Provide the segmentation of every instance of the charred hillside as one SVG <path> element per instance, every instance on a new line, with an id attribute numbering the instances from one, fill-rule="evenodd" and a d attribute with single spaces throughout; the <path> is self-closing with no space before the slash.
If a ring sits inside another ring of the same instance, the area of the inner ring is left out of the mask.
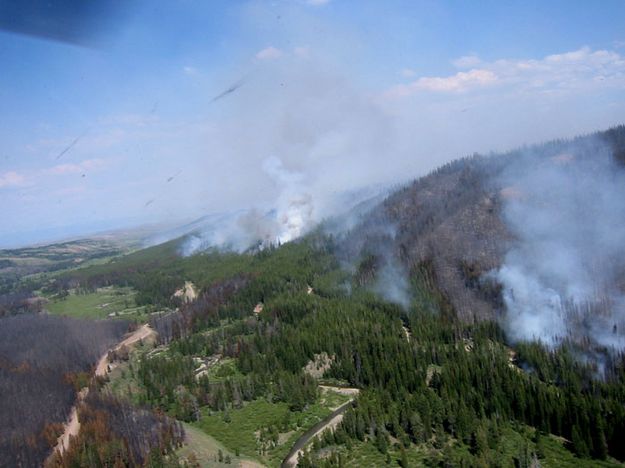
<path id="1" fill-rule="evenodd" d="M 75 401 L 80 382 L 86 381 L 93 365 L 97 362 L 98 358 L 127 331 L 128 323 L 124 321 L 101 321 L 97 322 L 45 315 L 24 314 L 0 319 L 0 419 L 4 423 L 0 427 L 0 466 L 40 466 L 52 450 Z"/>
<path id="2" fill-rule="evenodd" d="M 425 276 L 429 284 L 438 291 L 453 314 L 465 321 L 497 318 L 503 304 L 501 285 L 487 274 L 501 267 L 507 253 L 518 240 L 506 220 L 504 208 L 511 199 L 525 196 L 506 175 L 512 166 L 536 167 L 540 165 L 577 165 L 591 162 L 601 153 L 607 151 L 620 167 L 625 163 L 625 125 L 605 131 L 572 139 L 555 141 L 506 153 L 486 156 L 476 155 L 451 162 L 392 194 L 369 213 L 343 239 L 342 248 L 350 262 L 357 264 L 357 273 L 363 282 L 375 282 L 374 277 L 395 262 L 403 274 L 412 279 L 418 276 Z M 587 178 L 594 178 L 594 173 L 589 171 Z M 390 278 L 396 282 L 400 278 Z"/>

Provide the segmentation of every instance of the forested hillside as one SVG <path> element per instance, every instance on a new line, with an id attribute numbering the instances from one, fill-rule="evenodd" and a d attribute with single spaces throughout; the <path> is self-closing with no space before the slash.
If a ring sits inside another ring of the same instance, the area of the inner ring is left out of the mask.
<path id="1" fill-rule="evenodd" d="M 537 164 L 564 156 L 572 158 L 572 164 L 597 157 L 606 149 L 620 166 L 625 165 L 625 125 L 606 131 L 565 141 L 555 141 L 529 148 L 523 148 L 503 154 L 485 156 L 475 155 L 451 162 L 392 194 L 347 234 L 341 246 L 341 254 L 351 262 L 356 262 L 369 256 L 369 264 L 361 265 L 361 273 L 366 273 L 367 268 L 382 270 L 388 262 L 396 259 L 407 276 L 413 277 L 423 271 L 427 271 L 432 286 L 439 290 L 449 302 L 458 318 L 467 321 L 497 318 L 502 306 L 498 286 L 490 281 L 480 281 L 486 273 L 500 266 L 507 251 L 515 239 L 504 220 L 502 206 L 508 197 L 516 196 L 513 185 L 503 186 L 501 175 L 508 167 L 520 160 L 532 158 L 529 164 Z"/>
<path id="2" fill-rule="evenodd" d="M 444 311 L 451 307 L 439 290 L 431 287 L 427 272 L 413 276 L 413 288 L 421 297 L 407 309 L 379 299 L 355 276 L 345 273 L 335 259 L 337 244 L 319 234 L 302 241 L 247 257 L 248 265 L 228 279 L 217 279 L 204 288 L 199 299 L 169 314 L 176 325 L 164 330 L 159 348 L 131 359 L 121 383 L 110 382 L 116 394 L 159 409 L 174 417 L 197 425 L 219 440 L 231 429 L 241 437 L 223 440 L 229 450 L 271 464 L 289 447 L 280 441 L 307 428 L 297 423 L 321 402 L 316 379 L 302 370 L 321 355 L 331 356 L 331 365 L 321 372 L 323 381 L 362 389 L 361 395 L 332 436 L 325 435 L 302 460 L 302 466 L 341 466 L 349 461 L 375 465 L 379 463 L 467 465 L 529 465 L 537 460 L 553 466 L 578 458 L 606 460 L 625 459 L 620 442 L 625 426 L 623 367 L 620 354 L 606 365 L 606 381 L 598 381 L 592 364 L 583 364 L 565 348 L 552 352 L 539 345 L 518 345 L 513 352 L 497 323 L 465 324 Z M 248 430 L 237 414 L 252 410 L 263 400 L 280 412 L 284 403 L 292 416 L 282 421 L 260 420 Z M 213 253 L 202 260 L 208 276 L 233 259 Z M 262 312 L 254 313 L 254 304 L 263 302 Z M 246 429 L 256 444 L 246 442 Z"/>
<path id="3" fill-rule="evenodd" d="M 213 250 L 187 257 L 180 256 L 180 239 L 84 268 L 64 271 L 37 284 L 40 293 L 58 295 L 96 290 L 103 287 L 132 288 L 137 305 L 146 306 L 146 319 L 158 335 L 157 341 L 110 352 L 111 372 L 91 382 L 89 396 L 77 408 L 84 427 L 63 456 L 50 459 L 54 465 L 131 465 L 169 466 L 247 462 L 278 467 L 301 438 L 347 403 L 347 407 L 319 437 L 304 441 L 299 466 L 616 466 L 625 462 L 625 363 L 621 348 L 567 340 L 551 343 L 512 339 L 502 318 L 508 304 L 498 276 L 487 273 L 498 269 L 517 240 L 504 215 L 506 196 L 515 191 L 498 183 L 513 161 L 545 161 L 545 167 L 586 160 L 606 145 L 620 165 L 625 159 L 625 126 L 600 134 L 489 157 L 475 156 L 454 162 L 394 193 L 359 217 L 347 233 L 319 228 L 294 242 L 240 254 Z M 81 330 L 86 322 L 27 315 L 5 318 L 0 333 L 2 384 L 23 403 L 2 409 L 16 426 L 2 438 L 9 463 L 28 465 L 26 448 L 35 443 L 37 460 L 42 460 L 59 428 L 96 357 L 124 331 L 125 322 L 95 322 L 90 332 L 68 333 L 61 330 Z M 34 417 L 19 419 L 32 405 L 44 403 L 37 390 L 43 386 L 55 395 L 55 412 L 39 411 Z M 215 439 L 215 445 L 199 447 L 184 434 L 177 419 Z M 24 347 L 11 347 L 9 336 L 27 334 Z M 618 345 L 619 329 L 608 329 L 609 336 Z"/>

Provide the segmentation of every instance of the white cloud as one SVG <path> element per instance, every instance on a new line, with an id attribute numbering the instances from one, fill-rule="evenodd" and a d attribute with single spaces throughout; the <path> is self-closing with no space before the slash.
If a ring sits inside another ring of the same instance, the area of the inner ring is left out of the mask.
<path id="1" fill-rule="evenodd" d="M 474 69 L 467 72 L 459 72 L 454 75 L 446 77 L 422 77 L 412 83 L 405 85 L 399 85 L 389 90 L 389 94 L 393 96 L 406 96 L 421 91 L 448 92 L 463 92 L 474 88 L 487 86 L 496 83 L 498 78 L 496 74 L 490 70 L 478 69 Z"/>
<path id="2" fill-rule="evenodd" d="M 63 175 L 75 173 L 80 172 L 80 167 L 76 164 L 61 164 L 53 167 L 48 170 L 48 173 L 54 175 Z"/>
<path id="3" fill-rule="evenodd" d="M 0 188 L 11 187 L 16 187 L 24 185 L 25 181 L 25 177 L 14 171 L 10 171 L 0 175 Z"/>
<path id="4" fill-rule="evenodd" d="M 421 77 L 410 83 L 397 85 L 388 90 L 386 95 L 392 97 L 403 97 L 425 92 L 465 92 L 474 91 L 494 86 L 508 86 L 507 90 L 522 92 L 541 92 L 547 94 L 560 94 L 564 92 L 583 89 L 615 87 L 625 88 L 625 59 L 616 52 L 605 50 L 594 51 L 587 47 L 583 47 L 577 50 L 547 56 L 541 59 L 503 59 L 492 62 L 482 62 L 475 56 L 462 57 L 452 63 L 459 68 L 479 63 L 479 67 L 447 76 Z"/>
<path id="5" fill-rule="evenodd" d="M 608 52 L 600 50 L 593 53 L 588 47 L 584 47 L 575 51 L 566 52 L 561 54 L 556 54 L 545 57 L 546 62 L 556 63 L 575 62 L 579 62 L 584 60 L 589 57 L 597 57 L 604 56 Z"/>
<path id="6" fill-rule="evenodd" d="M 76 164 L 70 163 L 57 165 L 50 168 L 46 171 L 47 174 L 54 175 L 62 175 L 82 173 L 98 169 L 104 167 L 106 163 L 103 159 L 89 159 Z"/>
<path id="7" fill-rule="evenodd" d="M 464 69 L 469 68 L 473 68 L 478 66 L 481 64 L 481 60 L 478 56 L 474 55 L 467 55 L 452 61 L 452 64 L 457 68 Z"/>
<path id="8" fill-rule="evenodd" d="M 187 75 L 191 76 L 196 75 L 198 74 L 198 70 L 194 67 L 190 66 L 184 66 L 183 68 L 183 72 Z"/>
<path id="9" fill-rule="evenodd" d="M 415 77 L 417 73 L 413 70 L 408 68 L 404 68 L 406 69 L 401 70 L 400 75 L 406 78 L 411 78 Z"/>
<path id="10" fill-rule="evenodd" d="M 322 6 L 327 4 L 330 3 L 331 0 L 306 0 L 306 2 L 308 5 L 315 6 Z"/>
<path id="11" fill-rule="evenodd" d="M 283 56 L 283 52 L 279 49 L 272 46 L 270 46 L 261 50 L 256 54 L 256 58 L 260 60 L 272 60 L 277 59 Z"/>
<path id="12" fill-rule="evenodd" d="M 625 87 L 625 59 L 616 52 L 604 50 L 593 51 L 586 46 L 577 50 L 563 53 L 550 55 L 540 60 L 500 60 L 488 65 L 490 69 L 495 70 L 510 84 L 522 89 L 540 89 L 546 92 L 562 92 L 568 90 L 577 90 L 585 88 L 608 87 Z"/>
<path id="13" fill-rule="evenodd" d="M 434 77 L 427 77 L 421 78 L 416 82 L 416 86 L 426 90 L 439 91 L 464 91 L 473 87 L 486 86 L 495 83 L 498 79 L 496 74 L 490 70 L 480 69 L 473 69 L 467 72 L 460 72 L 452 76 L 446 78 Z"/>

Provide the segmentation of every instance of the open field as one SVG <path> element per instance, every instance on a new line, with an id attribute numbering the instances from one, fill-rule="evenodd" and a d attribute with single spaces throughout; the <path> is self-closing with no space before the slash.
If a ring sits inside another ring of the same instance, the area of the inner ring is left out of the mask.
<path id="1" fill-rule="evenodd" d="M 347 401 L 351 397 L 333 392 L 324 392 L 324 396 L 304 411 L 300 413 L 290 411 L 287 404 L 281 402 L 271 403 L 264 400 L 256 400 L 246 404 L 240 409 L 232 409 L 227 412 L 228 416 L 223 412 L 211 412 L 206 408 L 202 408 L 202 419 L 194 425 L 223 443 L 230 451 L 256 459 L 271 466 L 279 466 L 281 462 L 297 439 L 309 428 L 324 418 L 332 412 L 332 408 Z M 264 451 L 259 436 L 261 430 L 274 426 L 279 433 L 275 444 L 266 444 Z"/>
<path id="2" fill-rule="evenodd" d="M 182 459 L 187 461 L 195 459 L 201 468 L 218 467 L 231 467 L 244 466 L 247 468 L 252 468 L 265 466 L 256 461 L 236 456 L 223 445 L 214 438 L 207 434 L 203 431 L 187 423 L 183 423 L 185 431 L 185 445 L 177 451 L 177 455 Z M 230 465 L 226 463 L 228 456 L 231 462 Z M 221 451 L 222 462 L 219 461 L 220 457 L 219 452 Z"/>
<path id="3" fill-rule="evenodd" d="M 236 366 L 236 360 L 232 358 L 223 358 L 216 364 L 208 369 L 207 374 L 211 382 L 223 382 L 229 379 L 243 377 L 243 375 Z"/>
<path id="4" fill-rule="evenodd" d="M 94 239 L 85 239 L 69 242 L 15 249 L 8 249 L 0 250 L 0 274 L 17 274 L 24 279 L 31 275 L 46 272 L 52 272 L 97 264 L 124 253 L 130 249 L 130 245 L 122 242 L 116 242 Z"/>
<path id="5" fill-rule="evenodd" d="M 260 452 L 260 443 L 255 433 L 262 428 L 272 426 L 281 426 L 292 417 L 286 403 L 270 403 L 264 400 L 257 400 L 246 404 L 240 409 L 234 409 L 227 411 L 231 422 L 226 422 L 225 412 L 211 412 L 206 408 L 202 408 L 202 419 L 195 425 L 207 433 L 216 438 L 230 450 L 255 459 L 261 460 L 265 458 Z M 281 458 L 270 456 L 266 458 L 273 458 L 277 460 Z"/>
<path id="6" fill-rule="evenodd" d="M 117 397 L 126 399 L 136 404 L 140 404 L 140 396 L 143 391 L 137 380 L 133 375 L 130 369 L 131 365 L 136 368 L 141 354 L 152 346 L 148 344 L 138 345 L 131 350 L 128 361 L 116 362 L 108 375 L 109 381 L 106 383 L 105 390 L 110 392 Z"/>
<path id="7" fill-rule="evenodd" d="M 74 291 L 70 292 L 69 296 L 62 299 L 52 298 L 45 308 L 53 314 L 95 319 L 101 319 L 115 317 L 122 317 L 128 319 L 138 318 L 145 315 L 145 307 L 136 307 L 135 300 L 136 293 L 131 288 L 123 287 L 106 287 L 99 288 L 93 293 L 78 294 Z"/>
<path id="8" fill-rule="evenodd" d="M 97 239 L 83 239 L 81 240 L 71 241 L 47 245 L 27 247 L 15 249 L 8 249 L 0 250 L 0 258 L 7 258 L 23 260 L 31 260 L 38 259 L 42 261 L 56 262 L 66 260 L 72 260 L 78 263 L 87 258 L 94 258 L 106 256 L 117 253 L 121 253 L 123 248 L 121 243 Z"/>

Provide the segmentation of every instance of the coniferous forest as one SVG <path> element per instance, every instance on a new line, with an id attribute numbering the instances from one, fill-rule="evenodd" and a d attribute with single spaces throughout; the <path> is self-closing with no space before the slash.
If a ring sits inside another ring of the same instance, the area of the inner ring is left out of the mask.
<path id="1" fill-rule="evenodd" d="M 297 458 L 301 467 L 376 466 L 617 466 L 625 462 L 625 362 L 622 352 L 575 339 L 553 346 L 539 341 L 511 340 L 501 318 L 505 306 L 500 283 L 484 274 L 498 262 L 510 237 L 491 221 L 498 215 L 497 205 L 478 201 L 499 192 L 488 183 L 512 155 L 476 156 L 453 163 L 398 191 L 342 231 L 329 223 L 292 242 L 239 253 L 210 250 L 187 257 L 180 256 L 179 239 L 82 268 L 63 270 L 29 279 L 30 292 L 17 285 L 10 294 L 36 294 L 52 302 L 96 293 L 103 288 L 131 288 L 144 316 L 93 320 L 29 313 L 15 306 L 0 323 L 0 419 L 4 422 L 0 439 L 0 466 L 199 466 L 203 463 L 226 464 L 244 460 L 279 467 L 296 441 L 346 403 L 341 419 L 306 443 Z M 63 453 L 54 453 L 55 443 L 74 404 L 82 427 Z M 437 238 L 437 233 L 449 233 L 448 219 L 454 218 L 460 230 L 468 208 L 487 214 L 471 217 L 471 234 Z M 624 126 L 598 135 L 610 142 L 617 160 L 623 162 Z M 119 348 L 114 346 L 146 322 L 153 336 Z M 203 433 L 216 444 L 211 450 L 190 452 L 196 433 Z M 453 184 L 435 200 L 421 196 L 438 181 Z M 555 142 L 536 148 L 537 153 L 561 152 L 571 142 Z M 106 351 L 109 365 L 103 376 L 94 377 L 95 364 Z M 404 276 L 380 281 L 394 261 Z M 398 300 L 387 293 L 400 282 L 406 297 Z M 197 292 L 191 299 L 176 293 L 191 283 Z M 379 228 L 393 221 L 393 232 Z M 457 240 L 464 248 L 444 247 Z M 78 391 L 88 388 L 87 396 L 78 398 Z"/>

